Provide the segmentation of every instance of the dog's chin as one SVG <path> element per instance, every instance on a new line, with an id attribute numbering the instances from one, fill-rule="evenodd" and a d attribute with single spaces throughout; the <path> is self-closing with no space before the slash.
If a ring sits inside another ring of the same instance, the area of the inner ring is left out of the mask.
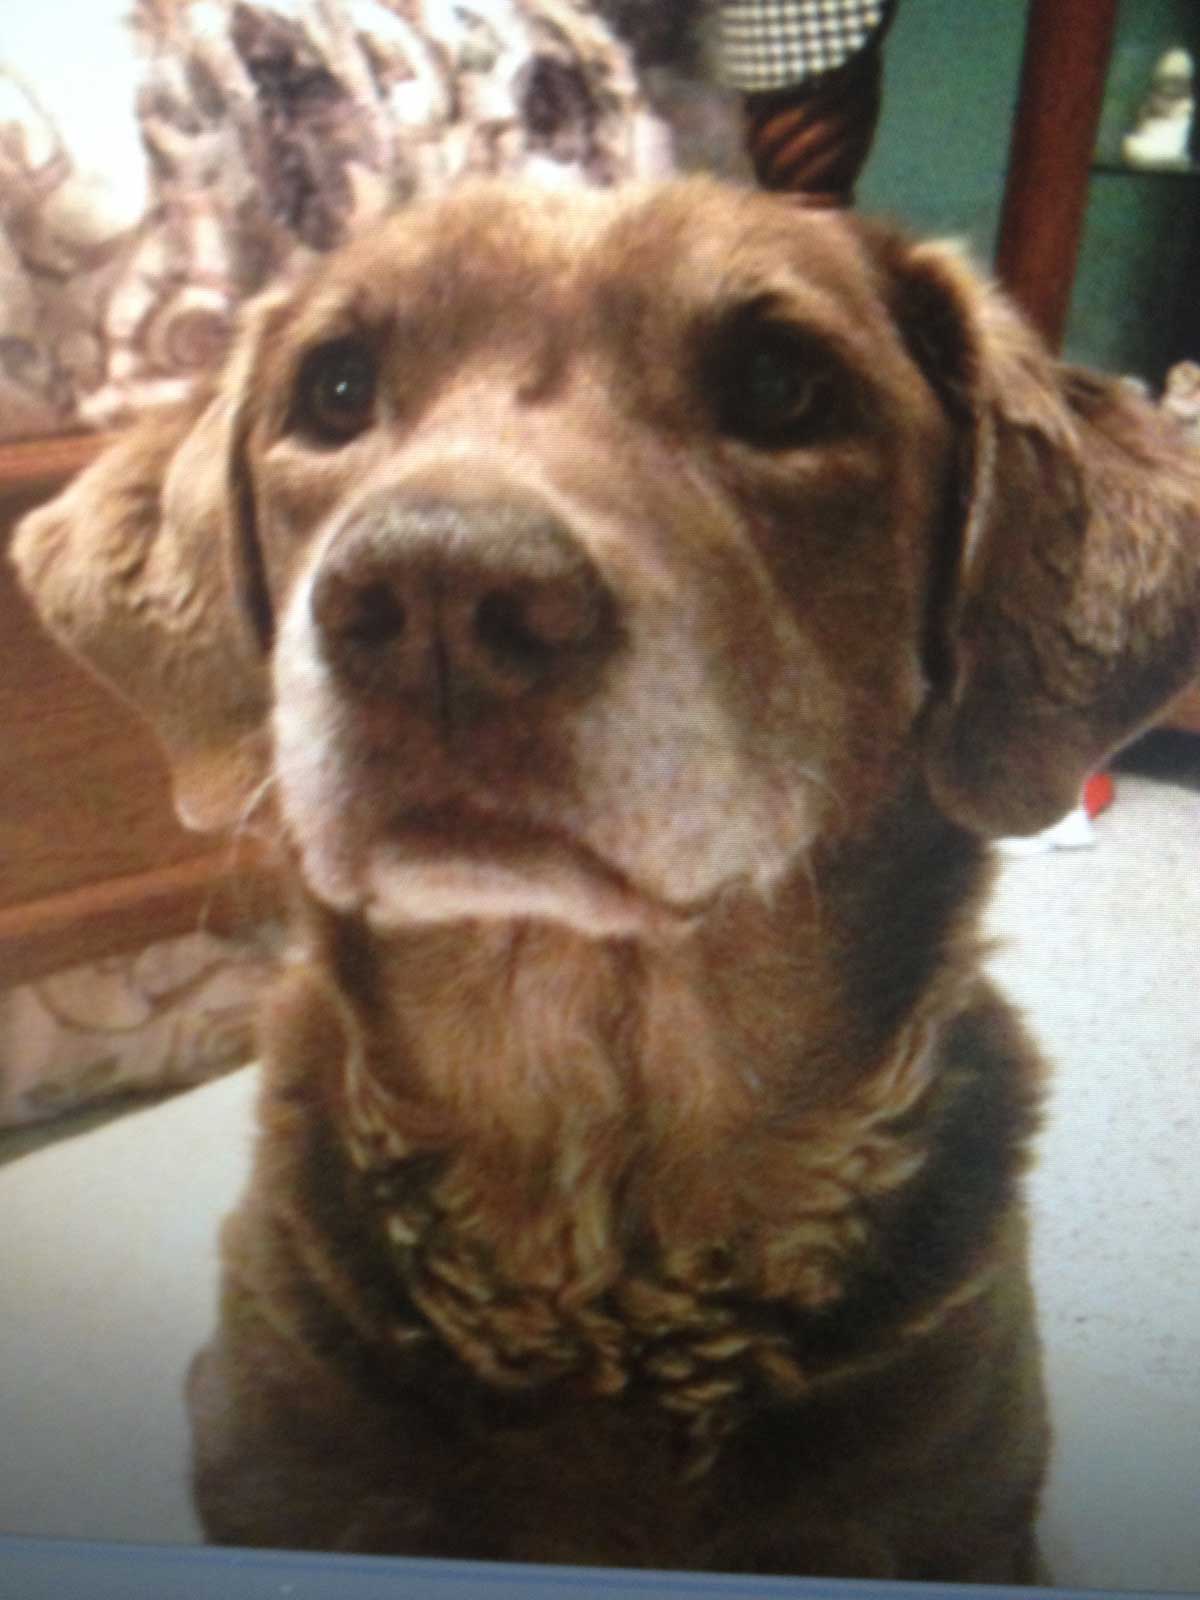
<path id="1" fill-rule="evenodd" d="M 406 816 L 363 848 L 353 871 L 335 883 L 316 861 L 307 862 L 309 887 L 338 909 L 359 913 L 377 933 L 460 922 L 531 920 L 554 922 L 590 937 L 669 941 L 685 937 L 717 897 L 677 902 L 639 886 L 584 845 L 567 836 L 521 823 L 433 812 Z"/>

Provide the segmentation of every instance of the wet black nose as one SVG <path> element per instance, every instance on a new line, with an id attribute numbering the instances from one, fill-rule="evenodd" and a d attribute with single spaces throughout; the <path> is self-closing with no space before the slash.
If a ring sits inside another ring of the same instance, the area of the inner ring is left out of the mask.
<path id="1" fill-rule="evenodd" d="M 363 510 L 335 538 L 314 581 L 310 606 L 324 656 L 351 692 L 373 698 L 399 698 L 432 719 L 454 726 L 538 691 L 583 689 L 617 644 L 619 626 L 615 601 L 592 561 L 558 519 L 536 507 L 504 502 L 463 503 L 438 499 L 407 500 L 393 496 Z"/>

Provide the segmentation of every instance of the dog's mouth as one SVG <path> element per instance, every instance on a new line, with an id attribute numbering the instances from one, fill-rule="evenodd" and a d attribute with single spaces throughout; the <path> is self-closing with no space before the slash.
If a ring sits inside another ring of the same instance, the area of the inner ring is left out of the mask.
<path id="1" fill-rule="evenodd" d="M 376 839 L 363 875 L 364 912 L 371 925 L 382 932 L 408 925 L 482 919 L 541 918 L 563 922 L 595 936 L 649 935 L 667 937 L 687 932 L 711 901 L 673 902 L 639 886 L 587 844 L 567 832 L 520 817 L 509 817 L 457 805 L 404 812 Z"/>

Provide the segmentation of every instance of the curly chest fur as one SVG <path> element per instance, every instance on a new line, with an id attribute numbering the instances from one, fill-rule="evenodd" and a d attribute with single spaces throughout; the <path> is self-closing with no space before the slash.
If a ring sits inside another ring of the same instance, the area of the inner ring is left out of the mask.
<path id="1" fill-rule="evenodd" d="M 437 1340 L 490 1388 L 519 1395 L 546 1389 L 648 1402 L 675 1421 L 698 1472 L 739 1419 L 771 1400 L 792 1400 L 893 1350 L 983 1282 L 930 1285 L 918 1275 L 899 1300 L 864 1311 L 888 1230 L 909 1210 L 931 1160 L 930 1131 L 959 1090 L 939 1067 L 939 1028 L 914 1023 L 896 1042 L 886 1062 L 834 1106 L 771 1120 L 686 1106 L 668 1137 L 585 1031 L 576 1035 L 569 1068 L 574 1097 L 545 1095 L 549 1065 L 525 1066 L 541 1087 L 540 1114 L 479 1126 L 389 1088 L 353 1030 L 341 1064 L 341 1113 L 336 1138 L 357 1238 L 364 1245 L 378 1337 L 400 1354 Z M 697 1093 L 702 1065 L 679 1078 Z"/>

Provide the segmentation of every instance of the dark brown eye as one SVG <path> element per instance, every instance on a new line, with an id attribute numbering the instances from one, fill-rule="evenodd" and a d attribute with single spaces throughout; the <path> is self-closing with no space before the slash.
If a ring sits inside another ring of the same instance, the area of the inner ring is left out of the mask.
<path id="1" fill-rule="evenodd" d="M 295 387 L 292 425 L 323 443 L 340 444 L 349 441 L 364 431 L 373 420 L 378 386 L 378 367 L 374 354 L 366 342 L 359 337 L 347 336 L 316 347 L 305 358 Z"/>
<path id="2" fill-rule="evenodd" d="M 799 448 L 819 442 L 846 422 L 847 397 L 833 356 L 802 331 L 787 324 L 748 318 L 726 331 L 713 364 L 712 381 L 719 429 L 728 436 L 767 450 Z"/>

